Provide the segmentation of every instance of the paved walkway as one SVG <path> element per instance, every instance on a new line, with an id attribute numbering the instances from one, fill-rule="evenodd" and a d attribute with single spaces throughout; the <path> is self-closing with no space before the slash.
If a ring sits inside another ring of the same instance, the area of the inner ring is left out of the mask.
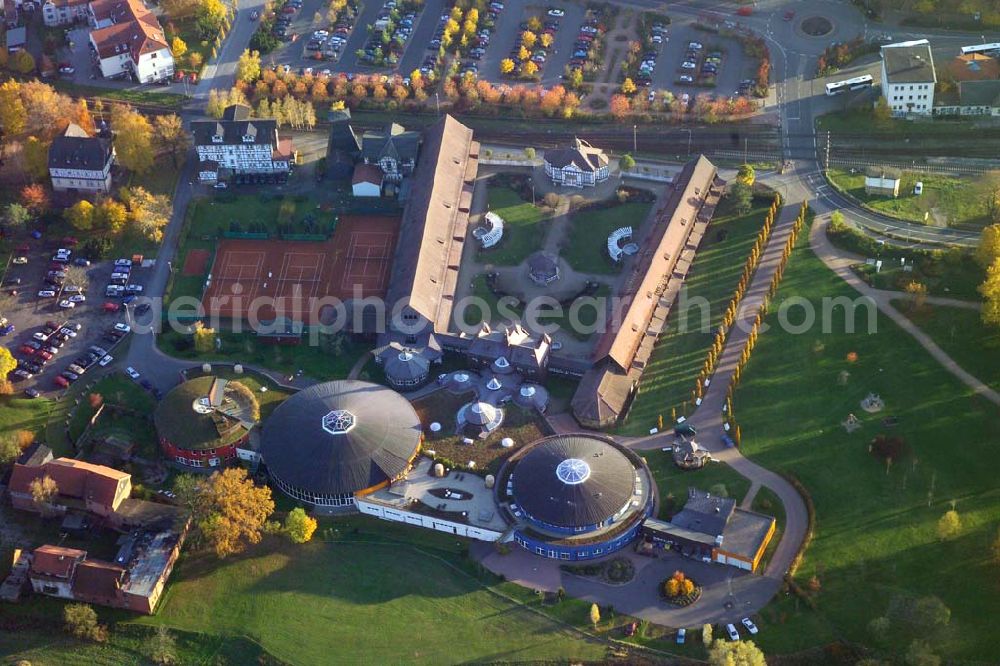
<path id="1" fill-rule="evenodd" d="M 857 276 L 851 267 L 858 262 L 859 257 L 843 251 L 833 245 L 827 237 L 826 230 L 829 222 L 828 217 L 814 221 L 810 233 L 810 246 L 823 263 L 863 296 L 870 298 L 876 305 L 878 309 L 912 337 L 936 360 L 949 372 L 978 394 L 996 405 L 1000 405 L 1000 394 L 961 367 L 936 344 L 931 338 L 890 303 L 901 293 L 874 289 Z M 932 301 L 928 297 L 928 302 L 958 307 L 968 307 L 968 302 L 937 298 Z M 959 306 L 954 303 L 964 303 Z"/>

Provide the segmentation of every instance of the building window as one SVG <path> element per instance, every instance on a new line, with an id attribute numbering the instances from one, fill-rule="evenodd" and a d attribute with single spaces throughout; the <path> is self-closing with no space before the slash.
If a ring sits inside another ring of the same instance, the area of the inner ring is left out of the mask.
<path id="1" fill-rule="evenodd" d="M 567 552 L 562 552 L 559 556 L 561 560 L 569 560 L 571 555 Z"/>

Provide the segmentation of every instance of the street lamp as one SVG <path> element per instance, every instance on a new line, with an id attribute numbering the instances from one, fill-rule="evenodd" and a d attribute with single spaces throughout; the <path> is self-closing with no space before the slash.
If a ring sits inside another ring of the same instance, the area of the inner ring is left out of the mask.
<path id="1" fill-rule="evenodd" d="M 687 132 L 688 136 L 687 149 L 687 155 L 691 154 L 692 133 L 692 129 L 686 129 L 682 128 L 682 132 L 683 131 Z"/>
<path id="2" fill-rule="evenodd" d="M 637 153 L 637 126 L 635 123 L 633 126 L 633 154 Z"/>
<path id="3" fill-rule="evenodd" d="M 532 193 L 532 204 L 534 207 L 535 203 L 535 190 L 533 180 L 530 176 L 528 179 L 528 184 L 530 185 Z"/>

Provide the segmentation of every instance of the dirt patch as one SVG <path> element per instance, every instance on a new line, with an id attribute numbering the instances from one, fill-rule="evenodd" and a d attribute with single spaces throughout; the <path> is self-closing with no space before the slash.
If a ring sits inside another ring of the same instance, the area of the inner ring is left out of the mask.
<path id="1" fill-rule="evenodd" d="M 207 270 L 211 255 L 210 251 L 206 249 L 193 249 L 188 252 L 183 267 L 182 276 L 203 276 Z"/>

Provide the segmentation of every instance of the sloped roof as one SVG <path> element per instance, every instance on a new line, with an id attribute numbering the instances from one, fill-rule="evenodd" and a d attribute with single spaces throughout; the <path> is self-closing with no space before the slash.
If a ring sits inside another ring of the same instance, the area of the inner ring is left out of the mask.
<path id="1" fill-rule="evenodd" d="M 603 150 L 594 147 L 579 138 L 575 138 L 572 145 L 564 148 L 548 150 L 544 152 L 544 161 L 556 168 L 562 169 L 572 164 L 582 171 L 593 172 L 608 165 L 609 160 Z"/>
<path id="2" fill-rule="evenodd" d="M 404 211 L 388 293 L 388 302 L 394 306 L 397 302 L 407 300 L 411 308 L 435 325 L 435 330 L 446 330 L 451 316 L 451 302 L 444 295 L 454 295 L 462 244 L 468 226 L 468 213 L 460 210 L 459 205 L 463 189 L 472 188 L 478 169 L 478 143 L 473 140 L 473 131 L 448 114 L 425 131 L 423 148 L 413 181 L 412 194 Z"/>
<path id="3" fill-rule="evenodd" d="M 91 137 L 78 125 L 71 123 L 63 134 L 54 138 L 49 149 L 48 158 L 48 165 L 50 169 L 58 168 L 87 170 L 92 171 L 102 171 L 112 158 L 113 152 L 111 141 L 98 137 Z"/>
<path id="4" fill-rule="evenodd" d="M 630 281 L 635 286 L 620 293 L 623 305 L 620 325 L 610 327 L 595 348 L 594 361 L 610 358 L 623 371 L 630 367 L 651 319 L 669 272 L 684 246 L 701 207 L 716 175 L 716 167 L 702 154 L 695 159 L 685 164 L 665 205 L 657 214 L 657 220 L 645 243 L 650 249 L 642 254 L 632 270 L 636 278 Z"/>
<path id="5" fill-rule="evenodd" d="M 74 594 L 79 597 L 98 600 L 109 601 L 116 599 L 126 577 L 126 570 L 115 564 L 98 560 L 86 560 L 78 566 L 71 586 Z"/>
<path id="6" fill-rule="evenodd" d="M 364 183 L 368 183 L 381 186 L 383 181 L 383 173 L 376 165 L 359 163 L 355 166 L 352 178 L 352 185 Z"/>
<path id="7" fill-rule="evenodd" d="M 147 9 L 141 0 L 95 0 L 91 5 L 91 9 L 98 20 L 112 20 L 113 24 L 93 31 L 89 34 L 101 58 L 113 57 L 118 54 L 117 48 L 124 46 L 130 53 L 134 61 L 138 61 L 139 56 L 169 48 L 159 21 L 151 11 Z"/>
<path id="8" fill-rule="evenodd" d="M 75 565 L 86 557 L 86 551 L 52 545 L 43 545 L 33 550 L 33 558 L 30 571 L 35 574 L 60 578 L 69 578 Z"/>
<path id="9" fill-rule="evenodd" d="M 30 494 L 30 482 L 47 475 L 55 481 L 58 487 L 59 495 L 74 498 L 88 500 L 100 505 L 112 506 L 121 480 L 130 478 L 129 474 L 112 468 L 69 458 L 59 458 L 37 466 L 15 465 L 11 477 L 9 488 L 11 492 Z"/>
<path id="10" fill-rule="evenodd" d="M 265 423 L 261 438 L 260 451 L 271 475 L 289 485 L 315 494 L 345 494 L 357 492 L 400 477 L 418 451 L 421 431 L 420 421 L 414 409 L 403 396 L 383 386 L 356 380 L 341 380 L 318 384 L 298 392 L 277 407 Z M 338 425 L 340 432 L 331 432 L 323 423 L 332 424 L 335 412 L 342 418 L 348 413 L 351 419 Z"/>
<path id="11" fill-rule="evenodd" d="M 583 527 L 603 523 L 626 505 L 633 496 L 636 472 L 635 465 L 609 439 L 585 434 L 552 435 L 530 445 L 529 450 L 518 460 L 513 470 L 513 495 L 517 503 L 534 519 L 547 524 L 567 528 Z"/>
<path id="12" fill-rule="evenodd" d="M 195 145 L 221 145 L 213 141 L 213 136 L 222 136 L 222 145 L 271 145 L 273 149 L 278 147 L 277 123 L 272 119 L 251 118 L 247 119 L 196 121 L 190 122 Z M 244 141 L 244 137 L 252 137 L 252 141 Z"/>
<path id="13" fill-rule="evenodd" d="M 980 81 L 965 81 L 959 82 L 959 94 L 962 106 L 969 106 L 1000 107 L 1000 80 L 984 80 Z"/>
<path id="14" fill-rule="evenodd" d="M 157 406 L 153 416 L 158 435 L 179 448 L 196 451 L 217 448 L 231 444 L 244 436 L 249 428 L 237 418 L 226 414 L 224 404 L 216 407 L 209 404 L 203 414 L 194 409 L 195 401 L 210 398 L 213 386 L 219 387 L 214 376 L 208 375 L 183 382 L 167 393 Z M 240 382 L 227 382 L 221 385 L 223 400 L 232 399 L 239 403 L 237 389 L 231 385 Z"/>
<path id="15" fill-rule="evenodd" d="M 361 152 L 364 159 L 371 163 L 377 163 L 383 157 L 391 157 L 398 161 L 404 161 L 409 160 L 416 161 L 420 145 L 421 134 L 416 131 L 408 131 L 400 125 L 392 123 L 382 131 L 367 131 L 363 133 L 361 140 Z"/>

